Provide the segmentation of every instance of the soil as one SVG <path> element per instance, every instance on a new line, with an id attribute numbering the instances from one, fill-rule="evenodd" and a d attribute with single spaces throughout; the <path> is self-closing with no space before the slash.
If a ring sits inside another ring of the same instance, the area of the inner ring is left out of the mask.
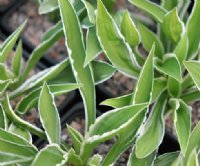
<path id="1" fill-rule="evenodd" d="M 3 5 L 8 5 L 10 2 L 10 0 L 0 0 L 0 6 Z"/>
<path id="2" fill-rule="evenodd" d="M 113 140 L 106 141 L 106 142 L 101 144 L 94 150 L 93 154 L 100 154 L 104 158 L 111 148 L 115 141 L 115 139 L 111 139 Z M 76 117 L 69 125 L 78 131 L 83 135 L 84 135 L 85 131 L 85 119 L 81 117 Z M 128 160 L 129 155 L 131 151 L 131 148 L 124 153 L 122 154 L 116 163 L 115 166 L 126 166 L 126 164 Z M 67 143 L 72 146 L 72 142 L 70 138 L 67 133 L 67 129 L 65 127 L 62 132 L 62 138 L 64 141 L 65 139 Z"/>
<path id="3" fill-rule="evenodd" d="M 30 0 L 24 4 L 22 5 L 13 12 L 9 17 L 8 23 L 9 23 L 11 29 L 13 30 L 17 28 L 20 25 L 27 19 L 28 21 L 23 34 L 30 44 L 34 46 L 34 47 L 38 45 L 42 42 L 42 38 L 45 33 L 50 28 L 55 24 L 50 20 L 48 15 L 39 15 L 38 12 L 38 5 L 34 2 Z M 65 45 L 64 38 L 62 38 L 48 51 L 47 55 L 56 63 L 66 58 L 67 53 Z"/>

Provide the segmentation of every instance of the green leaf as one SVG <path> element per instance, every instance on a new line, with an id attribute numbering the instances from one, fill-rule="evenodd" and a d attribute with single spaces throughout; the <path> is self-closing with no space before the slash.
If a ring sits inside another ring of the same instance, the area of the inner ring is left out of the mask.
<path id="1" fill-rule="evenodd" d="M 124 107 L 128 105 L 130 105 L 132 99 L 133 93 L 130 94 L 114 98 L 108 99 L 102 102 L 101 105 L 105 105 L 110 106 L 114 108 L 120 108 Z"/>
<path id="2" fill-rule="evenodd" d="M 197 101 L 200 99 L 200 92 L 195 88 L 193 89 L 191 89 L 181 95 L 181 97 L 180 97 L 184 102 L 189 104 L 189 103 Z"/>
<path id="3" fill-rule="evenodd" d="M 80 153 L 81 145 L 84 139 L 82 135 L 77 131 L 73 128 L 68 125 L 67 126 L 68 133 L 70 137 L 72 140 L 73 145 L 76 152 L 78 155 Z"/>
<path id="4" fill-rule="evenodd" d="M 90 27 L 87 33 L 86 42 L 86 58 L 84 63 L 84 67 L 86 66 L 102 52 L 102 51 L 101 47 L 100 47 L 98 39 L 96 33 L 96 29 L 95 27 L 91 27 L 91 29 Z"/>
<path id="5" fill-rule="evenodd" d="M 198 51 L 200 39 L 200 31 L 197 31 L 196 28 L 200 26 L 199 18 L 200 16 L 200 11 L 199 13 L 200 7 L 200 2 L 199 0 L 195 0 L 194 6 L 190 16 L 187 22 L 186 28 L 187 34 L 189 41 L 189 48 L 188 57 L 191 57 Z"/>
<path id="6" fill-rule="evenodd" d="M 1 73 L 0 77 L 0 81 L 3 81 L 12 80 L 14 77 L 13 73 L 7 68 L 7 66 L 1 63 L 0 64 L 0 73 Z"/>
<path id="7" fill-rule="evenodd" d="M 8 128 L 7 123 L 7 119 L 5 115 L 5 112 L 3 110 L 2 105 L 0 105 L 0 128 L 6 130 L 7 130 L 7 126 Z"/>
<path id="8" fill-rule="evenodd" d="M 188 105 L 184 103 L 184 101 L 176 99 L 171 99 L 170 102 L 173 106 L 174 105 L 173 115 L 173 119 L 175 128 L 177 134 L 181 149 L 181 153 L 184 155 L 187 148 L 190 134 L 191 126 L 191 114 L 192 108 L 188 106 Z"/>
<path id="9" fill-rule="evenodd" d="M 91 69 L 90 66 L 88 66 L 84 68 L 84 62 L 86 57 L 85 48 L 83 40 L 83 36 L 77 14 L 76 14 L 75 10 L 69 0 L 60 0 L 59 2 L 59 6 L 62 20 L 65 37 L 67 39 L 66 42 L 67 47 L 70 61 L 72 66 L 73 72 L 76 79 L 77 83 L 81 83 L 83 85 L 80 89 L 80 92 L 82 96 L 84 102 L 86 117 L 86 130 L 88 130 L 90 125 L 94 123 L 96 114 L 95 105 L 95 97 L 94 82 Z"/>
<path id="10" fill-rule="evenodd" d="M 153 45 L 151 50 L 145 63 L 140 74 L 135 91 L 133 98 L 133 103 L 137 104 L 139 103 L 150 102 L 152 97 L 152 93 L 151 93 L 153 89 L 154 75 L 154 62 L 153 58 L 154 58 L 155 45 Z M 147 80 L 149 81 L 146 81 Z"/>
<path id="11" fill-rule="evenodd" d="M 154 79 L 153 89 L 152 96 L 152 102 L 156 100 L 163 92 L 165 89 L 166 91 L 166 82 L 165 78 L 159 77 L 161 78 L 158 78 Z"/>
<path id="12" fill-rule="evenodd" d="M 183 159 L 184 166 L 186 166 L 186 164 L 189 160 L 190 155 L 193 151 L 195 149 L 199 149 L 200 147 L 200 139 L 199 141 L 200 135 L 200 121 L 195 127 L 192 132 L 190 136 L 188 145 L 185 153 L 185 157 Z"/>
<path id="13" fill-rule="evenodd" d="M 88 16 L 90 23 L 95 24 L 96 20 L 95 11 L 94 7 L 88 2 L 86 0 L 82 0 L 82 1 L 84 4 L 87 11 Z"/>
<path id="14" fill-rule="evenodd" d="M 181 85 L 178 81 L 171 77 L 168 77 L 167 86 L 168 93 L 173 97 L 175 97 L 175 98 L 180 96 L 181 92 Z"/>
<path id="15" fill-rule="evenodd" d="M 43 85 L 41 84 L 45 81 L 49 81 L 59 74 L 60 73 L 68 66 L 70 65 L 69 60 L 70 59 L 67 59 L 63 61 L 56 65 L 39 72 L 25 81 L 22 85 L 13 91 L 9 96 L 13 98 L 22 94 L 38 86 Z"/>
<path id="16" fill-rule="evenodd" d="M 32 143 L 32 137 L 29 131 L 26 130 L 22 128 L 18 127 L 13 124 L 12 123 L 9 127 L 8 131 L 17 135 L 25 139 L 29 142 Z"/>
<path id="17" fill-rule="evenodd" d="M 103 162 L 102 166 L 106 166 L 116 162 L 117 160 L 123 152 L 124 152 L 134 143 L 136 139 L 137 133 L 144 119 L 145 111 L 142 113 L 130 123 L 129 124 L 123 131 L 124 132 L 119 133 L 117 139 L 115 143 L 111 148 L 105 158 Z"/>
<path id="18" fill-rule="evenodd" d="M 95 82 L 95 84 L 99 84 L 110 78 L 116 71 L 116 69 L 114 67 L 107 63 L 102 61 L 93 61 L 91 64 L 92 69 Z"/>
<path id="19" fill-rule="evenodd" d="M 199 166 L 198 155 L 198 153 L 195 148 L 191 154 L 190 153 L 189 159 L 187 165 L 190 166 Z"/>
<path id="20" fill-rule="evenodd" d="M 188 54 L 189 44 L 188 38 L 186 32 L 182 37 L 178 44 L 177 45 L 174 51 L 174 52 L 176 55 L 181 65 L 182 65 L 184 60 L 186 60 Z"/>
<path id="21" fill-rule="evenodd" d="M 184 65 L 188 71 L 194 82 L 198 89 L 199 91 L 200 89 L 200 72 L 199 74 L 200 66 L 200 62 L 198 61 L 186 61 L 185 60 Z"/>
<path id="22" fill-rule="evenodd" d="M 106 55 L 113 65 L 115 67 L 121 72 L 126 74 L 130 76 L 131 77 L 138 77 L 139 69 L 138 65 L 132 52 L 130 46 L 126 43 L 124 38 L 118 28 L 112 17 L 111 17 L 101 1 L 102 0 L 98 0 L 97 20 L 96 24 L 97 28 L 97 33 L 100 44 L 102 48 Z"/>
<path id="23" fill-rule="evenodd" d="M 1 159 L 1 154 L 16 155 L 14 156 L 23 157 L 27 157 L 31 158 L 35 156 L 37 152 L 37 150 L 34 146 L 24 139 L 18 136 L 17 135 L 4 130 L 0 129 L 0 157 Z"/>
<path id="24" fill-rule="evenodd" d="M 54 0 L 47 0 L 43 1 L 40 5 L 38 10 L 39 12 L 39 14 L 46 14 L 51 12 L 57 9 L 58 9 L 58 1 Z"/>
<path id="25" fill-rule="evenodd" d="M 25 26 L 27 21 L 24 21 L 24 23 L 18 27 L 15 31 L 15 32 L 12 33 L 4 43 L 2 46 L 2 48 L 0 50 L 0 62 L 5 62 L 7 59 L 9 55 L 12 51 L 15 44 L 18 38 Z"/>
<path id="26" fill-rule="evenodd" d="M 14 72 L 17 77 L 21 71 L 22 63 L 22 49 L 23 51 L 22 45 L 22 41 L 20 40 L 16 49 L 15 55 L 12 61 L 12 66 L 13 72 Z"/>
<path id="27" fill-rule="evenodd" d="M 147 106 L 147 104 L 141 104 L 137 105 L 134 105 L 121 108 L 117 109 L 115 109 L 104 114 L 98 118 L 97 119 L 95 122 L 95 124 L 91 126 L 89 131 L 88 136 L 86 139 L 87 143 L 92 142 L 100 141 L 106 139 L 111 138 L 118 133 L 126 128 L 127 125 L 131 123 L 132 120 L 133 122 L 135 118 L 141 114 L 144 114 L 145 111 L 144 110 Z"/>
<path id="28" fill-rule="evenodd" d="M 153 163 L 156 155 L 156 151 L 155 151 L 151 154 L 145 158 L 142 158 L 140 159 L 135 156 L 135 150 L 133 150 L 129 157 L 128 164 L 126 165 L 130 166 L 134 166 L 132 165 L 137 166 L 151 166 Z"/>
<path id="29" fill-rule="evenodd" d="M 179 82 L 182 82 L 181 69 L 180 63 L 179 62 L 175 54 L 166 54 L 164 59 L 162 60 L 164 61 L 161 61 L 157 59 L 156 59 L 155 63 L 155 67 L 158 71 L 175 79 Z"/>
<path id="30" fill-rule="evenodd" d="M 178 158 L 180 154 L 179 152 L 170 152 L 172 153 L 167 153 L 157 157 L 154 162 L 154 166 L 172 166 L 172 165 Z"/>
<path id="31" fill-rule="evenodd" d="M 149 116 L 147 121 L 144 126 L 144 129 L 140 134 L 136 142 L 136 147 L 135 151 L 137 158 L 145 158 L 155 151 L 158 148 L 162 141 L 165 133 L 165 129 L 164 114 L 166 103 L 166 97 L 165 95 L 161 95 L 158 99 L 151 112 Z"/>
<path id="32" fill-rule="evenodd" d="M 19 164 L 20 166 L 20 163 L 25 163 L 29 162 L 29 164 L 32 160 L 32 157 L 18 156 L 17 156 L 14 154 L 4 153 L 0 153 L 0 163 L 2 166 L 7 165 L 12 166 L 10 165 Z"/>
<path id="33" fill-rule="evenodd" d="M 150 1 L 144 0 L 127 0 L 131 3 L 139 8 L 143 10 L 154 17 L 155 19 L 161 23 L 163 20 L 166 13 L 165 9 L 164 9 L 160 6 Z"/>
<path id="34" fill-rule="evenodd" d="M 114 98 L 108 99 L 102 102 L 101 105 L 105 105 L 110 106 L 116 108 L 120 108 L 124 107 L 128 105 L 130 105 L 130 104 L 132 100 L 132 96 L 134 96 L 134 94 L 132 93 L 130 94 Z M 154 82 L 152 96 L 152 102 L 157 99 L 160 95 L 166 88 L 166 80 L 163 78 L 156 78 L 158 79 L 154 79 Z"/>
<path id="35" fill-rule="evenodd" d="M 140 35 L 137 29 L 136 28 L 136 27 L 130 16 L 128 11 L 126 11 L 125 13 L 124 11 L 123 19 L 122 19 L 120 27 L 121 27 L 121 31 L 123 35 L 124 36 L 126 41 L 131 47 L 133 50 L 138 44 L 139 46 L 140 40 Z"/>
<path id="36" fill-rule="evenodd" d="M 60 148 L 58 145 L 54 144 L 50 145 L 49 145 L 40 151 L 36 156 L 34 160 L 31 165 L 32 166 L 54 166 L 60 163 L 64 159 L 63 154 L 64 156 L 64 153 Z"/>
<path id="37" fill-rule="evenodd" d="M 12 80 L 8 80 L 2 81 L 0 79 L 0 97 L 3 93 L 4 94 L 5 91 L 8 87 L 11 81 Z"/>
<path id="38" fill-rule="evenodd" d="M 151 31 L 146 27 L 142 24 L 139 23 L 138 25 L 138 29 L 140 33 L 141 37 L 141 40 L 144 47 L 149 53 L 152 47 L 152 43 L 155 43 L 155 56 L 160 57 L 158 58 L 162 59 L 164 54 L 164 49 L 163 45 L 157 35 Z"/>
<path id="39" fill-rule="evenodd" d="M 71 164 L 75 166 L 80 166 L 78 165 L 82 166 L 83 165 L 81 159 L 75 152 L 73 149 L 70 149 L 68 153 L 68 164 Z"/>
<path id="40" fill-rule="evenodd" d="M 169 0 L 161 0 L 162 4 L 161 2 L 161 6 L 164 6 L 162 7 L 169 11 L 176 7 L 178 4 L 178 0 L 171 0 L 173 1 Z"/>
<path id="41" fill-rule="evenodd" d="M 52 37 L 49 37 L 34 49 L 34 50 L 31 54 L 26 64 L 24 71 L 21 76 L 22 80 L 25 80 L 27 77 L 29 73 L 35 66 L 38 62 L 52 46 L 63 36 L 63 29 L 61 28 L 58 30 L 53 32 L 51 36 Z"/>
<path id="42" fill-rule="evenodd" d="M 91 126 L 84 143 L 82 147 L 83 147 L 83 150 L 81 154 L 81 158 L 83 159 L 84 164 L 92 153 L 93 150 L 99 143 L 104 142 L 108 140 L 117 135 L 122 134 L 123 138 L 127 138 L 126 136 L 130 137 L 131 139 L 130 135 L 129 134 L 131 133 L 134 135 L 131 135 L 133 137 L 134 136 L 135 128 L 137 129 L 138 124 L 140 126 L 144 118 L 148 104 L 142 103 L 144 104 L 128 106 L 110 111 L 97 118 L 94 125 Z M 119 147 L 122 150 L 132 143 L 130 142 L 130 138 L 126 145 L 125 143 L 119 142 Z M 118 152 L 113 154 L 114 156 L 118 156 Z M 127 133 L 127 129 L 132 129 L 134 130 L 129 130 Z M 111 160 L 114 159 L 115 161 L 115 157 L 112 157 Z M 108 162 L 110 162 L 109 159 L 108 157 Z"/>
<path id="43" fill-rule="evenodd" d="M 55 143 L 60 144 L 61 136 L 61 125 L 59 116 L 58 111 L 56 107 L 54 102 L 54 98 L 47 84 L 45 82 L 44 84 L 40 94 L 38 105 L 40 117 L 43 127 L 47 136 L 47 138 L 50 144 Z"/>
<path id="44" fill-rule="evenodd" d="M 42 40 L 43 42 L 48 40 L 55 34 L 62 31 L 63 29 L 62 22 L 60 21 L 59 20 L 56 24 L 48 29 L 47 32 L 46 31 L 42 38 Z"/>
<path id="45" fill-rule="evenodd" d="M 94 155 L 89 161 L 88 166 L 99 166 L 100 165 L 102 160 L 102 156 L 98 154 Z"/>
<path id="46" fill-rule="evenodd" d="M 19 126 L 25 129 L 26 130 L 30 131 L 31 133 L 35 134 L 40 137 L 46 139 L 46 135 L 44 134 L 43 130 L 40 129 L 34 126 L 18 117 L 13 110 L 9 102 L 9 99 L 7 95 L 6 96 L 2 102 L 2 108 L 5 113 L 7 118 L 13 123 L 17 126 Z"/>
<path id="47" fill-rule="evenodd" d="M 20 114 L 24 114 L 25 113 L 38 104 L 38 100 L 40 92 L 42 87 L 40 87 L 32 91 L 27 95 L 17 104 L 16 109 Z M 80 85 L 76 84 L 70 84 L 67 83 L 63 84 L 49 84 L 50 91 L 51 91 L 54 96 L 58 96 L 66 93 L 76 89 L 80 87 Z"/>
<path id="48" fill-rule="evenodd" d="M 173 42 L 177 44 L 180 40 L 182 36 L 182 34 L 184 30 L 184 25 L 182 21 L 180 19 L 178 15 L 178 13 L 177 8 L 174 8 L 174 9 L 170 11 L 170 12 L 166 14 L 163 20 L 162 27 L 164 32 L 166 36 L 167 37 Z"/>

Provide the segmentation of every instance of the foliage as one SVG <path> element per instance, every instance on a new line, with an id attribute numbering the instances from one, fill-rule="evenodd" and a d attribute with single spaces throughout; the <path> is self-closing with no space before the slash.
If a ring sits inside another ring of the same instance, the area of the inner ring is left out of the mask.
<path id="1" fill-rule="evenodd" d="M 200 145 L 199 137 L 200 129 L 200 122 L 191 132 L 191 110 L 190 103 L 200 98 L 200 76 L 199 72 L 200 68 L 199 53 L 200 33 L 197 29 L 199 25 L 200 9 L 200 0 L 195 0 L 191 13 L 186 12 L 189 5 L 188 1 L 169 1 L 165 0 L 159 5 L 147 0 L 128 0 L 131 4 L 143 11 L 156 23 L 154 32 L 150 27 L 148 23 L 132 17 L 132 12 L 114 10 L 115 0 L 110 1 L 96 0 L 44 0 L 40 1 L 39 14 L 47 14 L 59 9 L 61 20 L 46 32 L 41 43 L 33 52 L 23 68 L 22 57 L 22 42 L 18 42 L 10 69 L 5 65 L 26 23 L 22 24 L 0 47 L 0 141 L 0 165 L 17 165 L 22 166 L 29 165 L 36 166 L 43 165 L 62 166 L 69 164 L 76 166 L 112 166 L 126 149 L 132 148 L 127 165 L 131 166 L 172 165 L 198 165 Z M 60 117 L 54 102 L 54 96 L 61 95 L 78 88 L 81 94 L 84 104 L 86 120 L 85 135 L 81 135 L 78 131 L 67 125 L 68 133 L 72 140 L 73 146 L 68 149 L 64 148 L 61 133 Z M 117 71 L 138 81 L 134 91 L 130 94 L 107 100 L 101 103 L 114 108 L 96 119 L 96 101 L 95 86 L 111 77 Z M 68 55 L 65 60 L 54 66 L 39 72 L 30 78 L 27 77 L 39 60 L 50 47 L 62 36 L 65 36 Z M 165 134 L 165 119 L 169 114 L 173 115 L 174 127 L 180 147 L 180 151 L 166 154 L 159 156 L 157 152 Z M 21 118 L 34 107 L 38 107 L 43 129 L 38 128 Z M 116 141 L 104 159 L 100 154 L 93 154 L 94 149 L 101 143 L 114 137 Z M 36 135 L 47 141 L 48 145 L 39 151 L 32 143 L 31 134 Z M 103 52 L 107 59 L 107 62 L 96 60 L 97 56 Z M 148 56 L 142 54 L 139 50 L 140 46 L 148 52 Z M 11 101 L 16 101 L 17 105 L 11 106 Z M 88 35 L 83 35 L 86 30 Z"/>

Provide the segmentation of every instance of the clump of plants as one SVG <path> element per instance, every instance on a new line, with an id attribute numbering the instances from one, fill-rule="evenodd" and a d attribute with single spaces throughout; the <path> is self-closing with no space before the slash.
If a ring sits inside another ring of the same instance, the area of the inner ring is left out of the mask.
<path id="1" fill-rule="evenodd" d="M 146 0 L 128 0 L 131 4 L 143 10 L 153 18 L 157 24 L 157 31 L 153 33 L 146 23 L 137 19 L 133 21 L 128 11 L 113 11 L 112 8 L 115 1 L 79 1 L 61 0 L 55 1 L 47 0 L 41 2 L 39 13 L 44 14 L 56 10 L 60 11 L 61 20 L 45 34 L 43 42 L 33 52 L 24 69 L 21 64 L 22 50 L 20 42 L 17 47 L 15 56 L 13 60 L 12 70 L 8 70 L 4 64 L 25 24 L 18 28 L 4 43 L 0 48 L 1 76 L 1 84 L 0 139 L 0 165 L 28 165 L 37 166 L 41 165 L 56 166 L 68 165 L 81 166 L 105 166 L 114 165 L 120 155 L 128 149 L 132 148 L 127 165 L 131 166 L 170 165 L 199 165 L 200 133 L 200 123 L 191 132 L 191 114 L 192 110 L 188 103 L 199 99 L 200 77 L 198 70 L 200 69 L 199 54 L 200 31 L 198 31 L 200 12 L 200 1 L 196 0 L 191 13 L 187 12 L 189 1 L 162 1 L 161 6 Z M 67 145 L 61 138 L 61 124 L 59 114 L 54 102 L 54 96 L 65 93 L 78 87 L 84 103 L 86 123 L 84 136 L 73 128 L 67 125 L 68 133 L 72 140 L 73 146 Z M 101 83 L 110 77 L 117 70 L 128 76 L 137 80 L 137 84 L 132 94 L 107 100 L 101 103 L 115 108 L 96 118 L 96 103 L 95 84 Z M 28 74 L 48 49 L 64 34 L 69 58 L 58 64 L 37 74 L 33 77 L 27 79 Z M 180 146 L 180 151 L 169 153 L 159 156 L 158 149 L 163 140 L 165 132 L 165 119 L 171 111 L 173 115 L 174 126 Z M 33 107 L 38 108 L 43 130 L 32 125 L 20 118 Z M 105 158 L 98 154 L 92 153 L 99 144 L 116 137 L 114 143 Z M 30 133 L 39 136 L 50 143 L 40 150 L 32 144 Z M 110 64 L 94 60 L 100 51 L 104 52 Z M 137 49 L 141 44 L 149 54 L 146 58 Z M 21 99 L 13 109 L 10 104 L 10 100 Z M 82 27 L 87 30 L 86 38 L 83 34 Z"/>

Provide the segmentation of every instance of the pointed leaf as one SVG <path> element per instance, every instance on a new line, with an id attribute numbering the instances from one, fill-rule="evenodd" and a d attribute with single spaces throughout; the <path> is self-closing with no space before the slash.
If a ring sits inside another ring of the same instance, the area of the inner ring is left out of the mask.
<path id="1" fill-rule="evenodd" d="M 100 165 L 102 160 L 102 156 L 97 154 L 93 156 L 90 160 L 88 164 L 88 166 L 99 166 Z"/>
<path id="2" fill-rule="evenodd" d="M 184 66 L 185 66 L 189 73 L 192 78 L 192 79 L 199 90 L 200 90 L 200 72 L 199 74 L 200 66 L 200 62 L 198 61 L 186 61 L 185 63 L 184 61 Z"/>
<path id="3" fill-rule="evenodd" d="M 14 72 L 16 76 L 18 76 L 21 70 L 22 60 L 22 50 L 23 50 L 22 46 L 22 42 L 20 39 L 20 43 L 19 41 L 15 54 L 15 55 L 12 62 L 12 66 L 13 72 Z"/>
<path id="4" fill-rule="evenodd" d="M 132 165 L 137 166 L 151 166 L 153 163 L 156 155 L 156 151 L 155 151 L 151 154 L 145 158 L 142 158 L 140 159 L 135 156 L 135 150 L 133 150 L 129 157 L 129 158 L 127 166 L 134 166 Z"/>
<path id="5" fill-rule="evenodd" d="M 168 77 L 167 88 L 168 91 L 171 96 L 177 98 L 175 97 L 179 97 L 181 93 L 181 85 L 178 81 L 171 77 Z"/>
<path id="6" fill-rule="evenodd" d="M 171 99 L 172 104 L 175 105 L 176 101 L 177 102 L 179 103 L 179 107 L 176 108 L 172 111 L 174 111 L 173 118 L 175 129 L 177 134 L 181 149 L 181 153 L 184 155 L 187 148 L 190 134 L 191 124 L 191 114 L 192 108 L 190 107 L 181 100 L 175 99 Z"/>
<path id="7" fill-rule="evenodd" d="M 190 16 L 187 22 L 186 28 L 187 34 L 189 41 L 189 48 L 188 57 L 191 57 L 198 51 L 200 39 L 200 31 L 196 31 L 196 27 L 199 27 L 200 25 L 199 16 L 200 18 L 200 2 L 199 0 L 195 0 L 194 6 Z"/>
<path id="8" fill-rule="evenodd" d="M 164 54 L 164 49 L 163 45 L 160 40 L 157 36 L 156 34 L 155 34 L 147 28 L 147 27 L 142 24 L 138 24 L 138 29 L 140 33 L 141 37 L 141 40 L 144 47 L 149 53 L 152 47 L 152 43 L 155 43 L 155 56 L 160 57 L 158 58 L 162 58 Z"/>
<path id="9" fill-rule="evenodd" d="M 25 26 L 27 21 L 26 21 L 18 27 L 13 33 L 4 43 L 1 49 L 0 54 L 0 62 L 5 62 L 7 59 L 9 55 L 12 51 L 15 44 L 18 38 Z"/>
<path id="10" fill-rule="evenodd" d="M 40 151 L 36 156 L 34 160 L 31 165 L 32 166 L 55 166 L 55 165 L 60 163 L 64 158 L 63 156 L 64 154 L 63 152 L 58 145 L 54 144 L 50 145 L 49 145 Z"/>
<path id="11" fill-rule="evenodd" d="M 59 74 L 60 73 L 68 66 L 70 65 L 69 60 L 70 59 L 67 59 L 63 61 L 56 65 L 39 72 L 25 81 L 22 85 L 13 91 L 10 95 L 11 97 L 15 97 L 20 95 L 38 86 L 43 85 L 41 84 L 45 81 L 49 81 Z"/>
<path id="12" fill-rule="evenodd" d="M 39 10 L 38 8 L 39 12 L 39 14 L 44 14 L 49 13 L 57 9 L 58 9 L 58 1 L 52 0 L 47 0 L 43 1 L 40 5 Z"/>
<path id="13" fill-rule="evenodd" d="M 12 80 L 8 80 L 2 81 L 0 79 L 0 96 L 3 94 L 9 85 L 11 81 Z"/>
<path id="14" fill-rule="evenodd" d="M 118 28 L 112 17 L 111 17 L 101 1 L 102 0 L 98 0 L 97 21 L 97 33 L 100 43 L 101 46 L 106 55 L 113 65 L 114 67 L 118 68 L 118 70 L 130 76 L 131 77 L 138 77 L 139 70 L 138 65 L 134 57 L 130 47 L 125 41 L 125 40 Z M 133 58 L 132 60 L 130 59 Z"/>
<path id="15" fill-rule="evenodd" d="M 154 162 L 154 166 L 169 166 L 173 164 L 178 158 L 178 156 L 181 154 L 178 152 L 170 152 L 172 153 L 167 153 L 157 157 Z"/>
<path id="16" fill-rule="evenodd" d="M 92 69 L 95 82 L 95 84 L 99 84 L 110 78 L 116 71 L 116 69 L 114 67 L 107 63 L 102 61 L 93 61 L 91 64 Z"/>
<path id="17" fill-rule="evenodd" d="M 110 106 L 114 108 L 120 108 L 124 107 L 128 105 L 130 105 L 132 99 L 133 93 L 130 94 L 114 98 L 108 99 L 102 102 L 101 105 L 105 105 Z"/>
<path id="18" fill-rule="evenodd" d="M 46 139 L 46 135 L 44 134 L 43 130 L 42 130 L 39 128 L 33 125 L 18 117 L 13 110 L 10 104 L 8 96 L 6 94 L 6 96 L 2 102 L 2 108 L 5 113 L 7 118 L 8 118 L 8 120 L 15 124 L 17 126 L 19 126 L 42 138 Z"/>
<path id="19" fill-rule="evenodd" d="M 136 28 L 136 27 L 130 16 L 128 11 L 126 11 L 125 13 L 124 11 L 123 19 L 122 19 L 120 27 L 121 27 L 121 31 L 127 42 L 131 47 L 133 50 L 138 44 L 139 46 L 140 40 L 140 35 L 137 29 Z"/>
<path id="20" fill-rule="evenodd" d="M 80 153 L 81 145 L 83 141 L 83 136 L 77 131 L 73 128 L 68 125 L 67 127 L 68 131 L 68 133 L 70 137 L 72 140 L 73 145 L 76 152 L 78 155 Z"/>
<path id="21" fill-rule="evenodd" d="M 155 45 L 153 45 L 151 50 L 145 63 L 140 74 L 135 91 L 133 99 L 133 103 L 139 104 L 138 103 L 150 102 L 152 97 L 153 84 L 154 78 L 154 62 L 153 58 L 154 58 Z M 147 80 L 149 81 L 146 81 Z"/>
<path id="22" fill-rule="evenodd" d="M 32 143 L 32 137 L 29 131 L 25 130 L 26 129 L 20 128 L 18 127 L 13 124 L 12 123 L 9 127 L 8 131 L 17 135 L 20 136 L 25 139 L 29 142 Z"/>
<path id="23" fill-rule="evenodd" d="M 189 159 L 187 165 L 190 166 L 199 166 L 198 155 L 196 150 L 195 148 L 191 154 L 190 153 Z"/>
<path id="24" fill-rule="evenodd" d="M 84 4 L 87 11 L 88 16 L 89 20 L 92 24 L 95 24 L 96 20 L 95 11 L 94 7 L 88 2 L 86 0 L 82 0 L 82 1 Z"/>
<path id="25" fill-rule="evenodd" d="M 184 166 L 186 165 L 186 164 L 189 160 L 190 155 L 193 151 L 195 149 L 199 149 L 200 147 L 200 140 L 199 142 L 200 134 L 200 121 L 195 127 L 192 132 L 190 136 L 188 146 L 186 150 L 184 159 L 183 160 Z"/>
<path id="26" fill-rule="evenodd" d="M 20 114 L 24 114 L 25 113 L 32 108 L 36 106 L 37 106 L 38 102 L 39 95 L 42 87 L 40 87 L 35 90 L 31 92 L 27 95 L 17 104 L 16 109 Z M 80 85 L 76 84 L 50 84 L 49 86 L 50 90 L 54 96 L 57 96 L 65 94 L 80 87 Z"/>
<path id="27" fill-rule="evenodd" d="M 183 36 L 177 45 L 174 52 L 176 55 L 181 65 L 182 65 L 184 60 L 186 60 L 188 52 L 189 47 L 189 43 L 188 38 L 186 33 L 184 36 L 183 34 Z"/>
<path id="28" fill-rule="evenodd" d="M 123 132 L 119 134 L 115 143 L 111 148 L 105 158 L 103 162 L 102 166 L 106 166 L 116 162 L 117 160 L 123 152 L 124 152 L 135 142 L 137 135 L 137 133 L 144 119 L 145 113 L 145 111 L 141 114 L 130 123 L 129 124 Z"/>
<path id="29" fill-rule="evenodd" d="M 54 102 L 54 98 L 49 88 L 45 82 L 44 84 L 40 94 L 38 106 L 39 110 L 40 118 L 41 121 L 49 142 L 50 144 L 55 143 L 60 144 L 61 130 L 61 125 L 59 116 L 58 111 L 56 107 Z"/>
<path id="30" fill-rule="evenodd" d="M 166 14 L 163 20 L 162 27 L 164 32 L 166 36 L 167 37 L 173 42 L 177 44 L 180 40 L 183 32 L 184 30 L 184 25 L 182 21 L 180 19 L 178 15 L 178 13 L 177 8 L 174 8 L 174 9 L 170 11 L 170 12 Z"/>
<path id="31" fill-rule="evenodd" d="M 77 82 L 82 84 L 83 85 L 80 89 L 81 94 L 84 102 L 86 117 L 86 130 L 88 130 L 90 125 L 94 123 L 96 114 L 95 105 L 95 97 L 94 82 L 91 69 L 90 66 L 88 66 L 84 68 L 84 62 L 86 57 L 85 48 L 83 40 L 83 35 L 80 27 L 80 23 L 77 15 L 74 8 L 69 0 L 60 0 L 59 3 L 60 12 L 63 25 L 64 32 L 66 40 L 66 44 L 68 51 L 69 56 L 73 71 L 75 77 Z"/>
<path id="32" fill-rule="evenodd" d="M 136 150 L 135 150 L 137 158 L 144 158 L 148 156 L 156 150 L 162 142 L 165 133 L 164 114 L 166 102 L 166 97 L 165 95 L 161 95 L 158 99 L 157 103 L 154 106 L 149 116 L 147 121 L 144 126 L 144 130 L 141 133 L 136 142 Z"/>
<path id="33" fill-rule="evenodd" d="M 86 58 L 84 64 L 84 66 L 87 66 L 89 63 L 90 62 L 98 56 L 102 50 L 99 43 L 96 33 L 96 29 L 95 27 L 91 27 L 91 29 L 90 27 L 87 33 L 86 42 Z"/>
<path id="34" fill-rule="evenodd" d="M 105 139 L 109 138 L 111 138 L 115 135 L 121 131 L 126 129 L 126 126 L 132 122 L 135 118 L 141 114 L 145 115 L 144 114 L 144 109 L 146 108 L 147 104 L 139 104 L 141 105 L 136 105 L 124 107 L 123 108 L 115 109 L 104 114 L 98 118 L 97 119 L 95 122 L 95 124 L 91 126 L 88 135 L 87 142 L 94 142 Z"/>
<path id="35" fill-rule="evenodd" d="M 24 139 L 20 137 L 15 134 L 8 132 L 4 130 L 0 129 L 0 159 L 2 153 L 4 154 L 13 155 L 21 157 L 34 157 L 36 155 L 37 151 L 36 147 L 35 147 L 27 141 Z"/>
<path id="36" fill-rule="evenodd" d="M 131 3 L 139 8 L 143 10 L 154 17 L 157 21 L 162 22 L 164 17 L 166 13 L 166 11 L 160 6 L 150 1 L 144 0 L 127 0 Z"/>
<path id="37" fill-rule="evenodd" d="M 180 82 L 182 82 L 181 69 L 180 63 L 179 63 L 178 59 L 177 59 L 175 54 L 167 54 L 164 59 L 163 62 L 162 62 L 158 60 L 156 60 L 155 64 L 155 68 L 160 72 L 169 76 L 170 76 Z"/>
<path id="38" fill-rule="evenodd" d="M 7 130 L 7 120 L 5 115 L 5 111 L 4 113 L 2 106 L 0 104 L 0 128 L 6 130 Z"/>
<path id="39" fill-rule="evenodd" d="M 13 73 L 7 68 L 7 66 L 1 63 L 0 64 L 0 73 L 1 73 L 0 77 L 0 81 L 6 81 L 11 79 L 11 81 L 14 77 Z"/>

